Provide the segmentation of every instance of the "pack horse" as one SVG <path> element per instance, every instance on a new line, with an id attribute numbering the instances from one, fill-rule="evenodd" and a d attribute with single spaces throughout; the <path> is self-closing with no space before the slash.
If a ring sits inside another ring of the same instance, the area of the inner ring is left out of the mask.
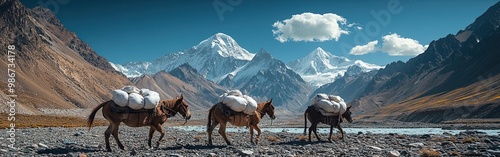
<path id="1" fill-rule="evenodd" d="M 102 109 L 102 113 L 105 119 L 109 121 L 109 125 L 105 132 L 105 136 L 106 150 L 111 152 L 111 148 L 109 142 L 110 135 L 113 135 L 120 149 L 124 150 L 124 147 L 120 141 L 118 137 L 118 132 L 120 123 L 124 122 L 123 123 L 130 127 L 137 127 L 150 126 L 149 136 L 148 141 L 148 146 L 151 147 L 151 142 L 154 132 L 156 131 L 160 132 L 161 136 L 156 143 L 157 148 L 165 134 L 161 124 L 165 123 L 168 118 L 174 116 L 179 113 L 183 116 L 186 121 L 191 118 L 191 114 L 188 108 L 188 104 L 184 100 L 182 93 L 179 97 L 173 99 L 167 100 L 160 100 L 157 106 L 149 110 L 136 110 L 129 108 L 119 106 L 115 101 L 111 100 L 105 102 L 100 104 L 96 107 L 92 111 L 87 120 L 87 125 L 90 131 L 92 126 L 95 116 L 98 110 Z M 127 112 L 117 112 L 117 109 L 127 109 Z"/>
<path id="2" fill-rule="evenodd" d="M 222 101 L 216 104 L 209 110 L 207 126 L 208 138 L 208 144 L 213 146 L 212 139 L 212 133 L 216 126 L 220 124 L 218 132 L 224 139 L 227 145 L 231 145 L 231 143 L 226 136 L 226 127 L 228 122 L 236 126 L 248 126 L 250 130 L 250 142 L 254 143 L 258 143 L 260 139 L 261 131 L 258 125 L 262 118 L 267 114 L 271 119 L 275 119 L 274 110 L 275 108 L 272 103 L 272 99 L 266 102 L 262 102 L 255 105 L 256 106 L 255 110 L 245 110 L 253 103 L 248 103 L 247 107 L 230 106 L 232 102 L 247 102 L 243 99 L 238 99 L 234 97 L 231 97 L 231 91 L 222 96 L 220 96 L 224 98 L 218 100 Z M 258 132 L 254 142 L 253 138 L 254 129 Z M 235 92 L 239 94 L 234 94 L 237 98 L 242 92 Z M 242 98 L 248 99 L 243 94 Z"/>
<path id="3" fill-rule="evenodd" d="M 309 127 L 309 131 L 308 136 L 309 142 L 311 142 L 311 132 L 315 132 L 314 133 L 318 141 L 321 141 L 317 133 L 317 125 L 320 123 L 330 125 L 330 131 L 328 141 L 332 143 L 332 135 L 333 127 L 337 127 L 341 133 L 343 140 L 344 138 L 344 133 L 340 125 L 341 121 L 342 123 L 345 118 L 350 124 L 352 121 L 351 112 L 350 110 L 352 106 L 346 107 L 344 100 L 338 96 L 329 95 L 323 94 L 317 94 L 311 101 L 311 105 L 306 110 L 304 114 L 304 119 L 305 123 L 304 130 L 304 135 L 306 134 L 307 124 L 307 119 L 313 124 Z"/>

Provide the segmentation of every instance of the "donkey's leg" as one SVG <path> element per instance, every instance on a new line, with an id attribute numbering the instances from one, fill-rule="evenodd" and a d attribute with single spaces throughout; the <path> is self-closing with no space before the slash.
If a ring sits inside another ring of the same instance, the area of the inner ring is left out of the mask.
<path id="1" fill-rule="evenodd" d="M 329 142 L 332 143 L 332 139 L 333 129 L 333 125 L 330 125 L 330 133 L 328 139 Z"/>
<path id="2" fill-rule="evenodd" d="M 119 123 L 117 124 L 113 124 L 112 127 L 113 125 L 112 130 L 112 134 L 116 141 L 116 142 L 118 145 L 120 149 L 124 150 L 124 147 L 120 141 L 118 137 L 119 124 L 121 124 Z"/>
<path id="3" fill-rule="evenodd" d="M 212 119 L 212 124 L 211 124 L 209 129 L 207 130 L 208 134 L 208 143 L 211 147 L 213 145 L 212 140 L 212 135 L 213 131 L 215 128 L 219 123 L 216 119 Z"/>
<path id="4" fill-rule="evenodd" d="M 106 149 L 107 151 L 111 151 L 109 140 L 112 130 L 112 124 L 110 124 L 106 130 L 105 133 L 105 139 Z"/>
<path id="5" fill-rule="evenodd" d="M 152 148 L 151 145 L 152 138 L 155 131 L 155 128 L 152 126 L 150 126 L 149 137 L 148 141 L 148 145 L 151 149 Z"/>
<path id="6" fill-rule="evenodd" d="M 255 126 L 249 125 L 250 137 L 250 142 L 254 144 L 255 144 L 253 140 L 253 136 L 254 134 L 253 129 L 254 131 L 253 127 Z"/>
<path id="7" fill-rule="evenodd" d="M 339 123 L 337 126 L 337 127 L 341 133 L 342 137 L 342 140 L 344 140 L 344 133 Z"/>
<path id="8" fill-rule="evenodd" d="M 232 145 L 230 141 L 228 139 L 226 135 L 226 123 L 220 123 L 219 130 L 220 131 L 218 131 L 221 136 L 223 137 L 227 144 L 228 145 Z"/>
<path id="9" fill-rule="evenodd" d="M 319 123 L 320 122 L 315 122 L 313 126 L 314 126 L 313 131 L 315 135 L 316 136 L 318 141 L 322 141 L 321 140 L 317 133 L 317 127 Z"/>
<path id="10" fill-rule="evenodd" d="M 163 137 L 164 137 L 165 133 L 165 132 L 162 127 L 161 124 L 157 123 L 159 124 L 155 125 L 156 130 L 160 132 L 161 134 L 156 144 L 157 144 L 156 147 L 158 148 Z"/>
<path id="11" fill-rule="evenodd" d="M 311 139 L 311 133 L 314 127 L 314 124 L 313 126 L 314 123 L 312 123 L 308 130 L 308 141 L 311 142 L 312 142 Z"/>
<path id="12" fill-rule="evenodd" d="M 258 144 L 260 140 L 261 132 L 261 130 L 259 126 L 257 125 L 255 125 L 255 130 L 257 130 L 257 135 L 255 141 L 256 144 Z"/>

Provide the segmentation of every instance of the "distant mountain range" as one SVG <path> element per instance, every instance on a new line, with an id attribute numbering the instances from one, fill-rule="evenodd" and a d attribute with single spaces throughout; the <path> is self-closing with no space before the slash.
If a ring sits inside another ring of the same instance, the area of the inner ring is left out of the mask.
<path id="1" fill-rule="evenodd" d="M 338 78 L 343 76 L 346 72 L 352 75 L 359 74 L 364 72 L 368 72 L 373 70 L 377 70 L 384 67 L 376 65 L 367 63 L 360 60 L 352 61 L 344 57 L 339 57 L 332 54 L 323 50 L 323 49 L 319 47 L 303 58 L 293 61 L 287 64 L 290 68 L 302 76 L 302 78 L 308 82 L 316 88 L 328 83 L 332 83 L 334 81 Z"/>
<path id="2" fill-rule="evenodd" d="M 187 63 L 197 70 L 208 79 L 220 84 L 226 77 L 234 77 L 236 73 L 240 74 L 236 78 L 255 74 L 254 70 L 248 74 L 240 69 L 247 66 L 246 70 L 249 69 L 246 64 L 251 61 L 255 54 L 249 52 L 245 49 L 240 47 L 232 37 L 222 33 L 218 33 L 204 40 L 190 49 L 179 52 L 168 54 L 151 62 L 146 61 L 132 62 L 122 65 L 110 63 L 115 69 L 121 72 L 128 77 L 136 77 L 145 74 L 153 74 L 162 71 L 168 71 L 182 64 Z M 327 83 L 331 83 L 336 79 L 344 75 L 351 66 L 351 74 L 366 72 L 383 68 L 382 66 L 366 63 L 360 60 L 352 61 L 344 57 L 337 57 L 319 47 L 303 58 L 286 64 L 292 70 L 298 74 L 307 82 L 316 88 Z"/>
<path id="3" fill-rule="evenodd" d="M 188 64 L 194 68 L 202 76 L 228 89 L 238 89 L 244 91 L 262 101 L 272 98 L 276 104 L 286 104 L 285 106 L 290 109 L 299 109 L 306 104 L 310 93 L 312 89 L 331 82 L 347 73 L 354 75 L 382 68 L 381 66 L 366 63 L 360 60 L 352 61 L 344 57 L 335 56 L 325 51 L 319 47 L 304 58 L 292 62 L 287 65 L 273 57 L 263 49 L 255 54 L 251 53 L 240 47 L 234 39 L 228 35 L 221 33 L 217 33 L 189 49 L 184 51 L 168 54 L 150 62 L 145 61 L 141 62 L 132 62 L 122 65 L 110 63 L 115 69 L 131 78 L 141 76 L 144 74 L 153 74 L 163 71 L 168 71 L 182 64 Z"/>
<path id="4" fill-rule="evenodd" d="M 194 68 L 202 75 L 208 79 L 218 83 L 221 80 L 228 74 L 234 71 L 239 67 L 243 66 L 252 59 L 255 54 L 250 53 L 246 50 L 242 48 L 230 37 L 222 33 L 218 33 L 187 50 L 169 54 L 158 58 L 151 62 L 144 61 L 138 62 L 131 62 L 124 65 L 111 64 L 119 71 L 120 71 L 128 77 L 136 77 L 145 74 L 154 74 L 161 71 L 169 71 L 185 63 L 189 63 Z"/>
<path id="5" fill-rule="evenodd" d="M 277 106 L 281 106 L 293 109 L 301 108 L 306 101 L 308 95 L 312 89 L 301 77 L 286 66 L 286 64 L 274 58 L 267 52 L 263 49 L 256 54 L 250 53 L 245 49 L 240 47 L 234 39 L 227 35 L 222 33 L 218 33 L 187 50 L 165 55 L 151 62 L 132 62 L 122 65 L 109 63 L 116 69 L 131 78 L 140 77 L 144 75 L 153 75 L 159 72 L 166 71 L 170 71 L 181 65 L 187 64 L 191 67 L 204 78 L 218 84 L 226 89 L 238 89 L 254 97 L 259 101 L 265 101 L 272 98 Z M 182 80 L 191 83 L 201 80 Z M 224 93 L 220 91 L 219 95 Z"/>
<path id="6" fill-rule="evenodd" d="M 190 49 L 165 55 L 151 62 L 144 61 L 140 62 L 132 62 L 122 65 L 110 63 L 115 69 L 121 72 L 130 78 L 141 76 L 145 74 L 151 75 L 163 71 L 168 71 L 182 64 L 188 64 L 198 71 L 200 75 L 228 89 L 238 89 L 244 91 L 262 101 L 272 98 L 278 104 L 287 104 L 287 108 L 299 109 L 306 104 L 310 93 L 313 89 L 325 84 L 330 83 L 347 73 L 354 75 L 382 68 L 382 66 L 366 63 L 360 60 L 352 61 L 344 57 L 335 56 L 325 51 L 319 47 L 310 53 L 304 58 L 286 64 L 272 57 L 269 53 L 262 49 L 255 54 L 251 53 L 240 47 L 234 39 L 228 35 L 222 33 L 218 33 L 200 42 L 200 43 Z"/>

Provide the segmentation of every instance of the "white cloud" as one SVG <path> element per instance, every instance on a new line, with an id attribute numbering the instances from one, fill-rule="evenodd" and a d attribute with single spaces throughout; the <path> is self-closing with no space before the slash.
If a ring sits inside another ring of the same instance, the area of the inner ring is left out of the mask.
<path id="1" fill-rule="evenodd" d="M 378 40 L 373 40 L 375 41 L 368 42 L 368 44 L 364 45 L 358 45 L 352 48 L 349 54 L 354 55 L 364 55 L 369 53 L 374 52 L 378 50 L 378 48 L 376 47 L 378 43 Z"/>
<path id="2" fill-rule="evenodd" d="M 362 27 L 361 26 L 361 25 L 357 23 L 351 23 L 346 26 L 350 28 L 352 27 L 357 28 L 355 29 L 361 30 L 364 28 Z"/>
<path id="3" fill-rule="evenodd" d="M 405 38 L 395 33 L 392 34 L 383 36 L 382 39 L 383 41 L 381 50 L 388 53 L 391 56 L 415 56 L 422 53 L 427 49 L 428 45 L 422 45 L 416 40 L 409 38 Z"/>
<path id="4" fill-rule="evenodd" d="M 346 19 L 336 14 L 331 13 L 321 14 L 316 14 L 307 12 L 305 13 L 293 15 L 290 19 L 286 19 L 282 21 L 278 21 L 273 24 L 274 30 L 272 30 L 276 40 L 281 42 L 292 41 L 319 41 L 338 40 L 342 34 L 350 34 L 347 30 L 342 28 L 341 26 L 347 26 Z"/>

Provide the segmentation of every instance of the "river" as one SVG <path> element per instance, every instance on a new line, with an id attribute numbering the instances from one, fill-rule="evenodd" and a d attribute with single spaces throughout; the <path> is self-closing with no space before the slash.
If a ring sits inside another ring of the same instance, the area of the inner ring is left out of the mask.
<path id="1" fill-rule="evenodd" d="M 341 128 L 347 133 L 352 133 L 356 134 L 360 133 L 367 134 L 365 133 L 380 134 L 388 134 L 392 133 L 397 134 L 413 135 L 436 134 L 440 134 L 447 133 L 455 135 L 468 130 L 448 130 L 440 128 Z M 304 132 L 304 128 L 281 128 L 261 128 L 262 131 L 267 131 L 275 133 L 280 132 L 296 133 L 300 134 Z M 183 130 L 185 131 L 204 132 L 206 131 L 206 126 L 176 126 L 171 128 Z M 229 127 L 225 130 L 228 132 L 249 132 L 245 127 Z M 476 129 L 472 131 L 476 131 L 483 132 L 489 135 L 500 135 L 500 130 L 486 130 Z M 329 128 L 318 128 L 318 133 L 329 133 Z M 338 129 L 334 128 L 334 132 L 338 132 Z M 217 126 L 215 130 L 219 129 Z"/>

